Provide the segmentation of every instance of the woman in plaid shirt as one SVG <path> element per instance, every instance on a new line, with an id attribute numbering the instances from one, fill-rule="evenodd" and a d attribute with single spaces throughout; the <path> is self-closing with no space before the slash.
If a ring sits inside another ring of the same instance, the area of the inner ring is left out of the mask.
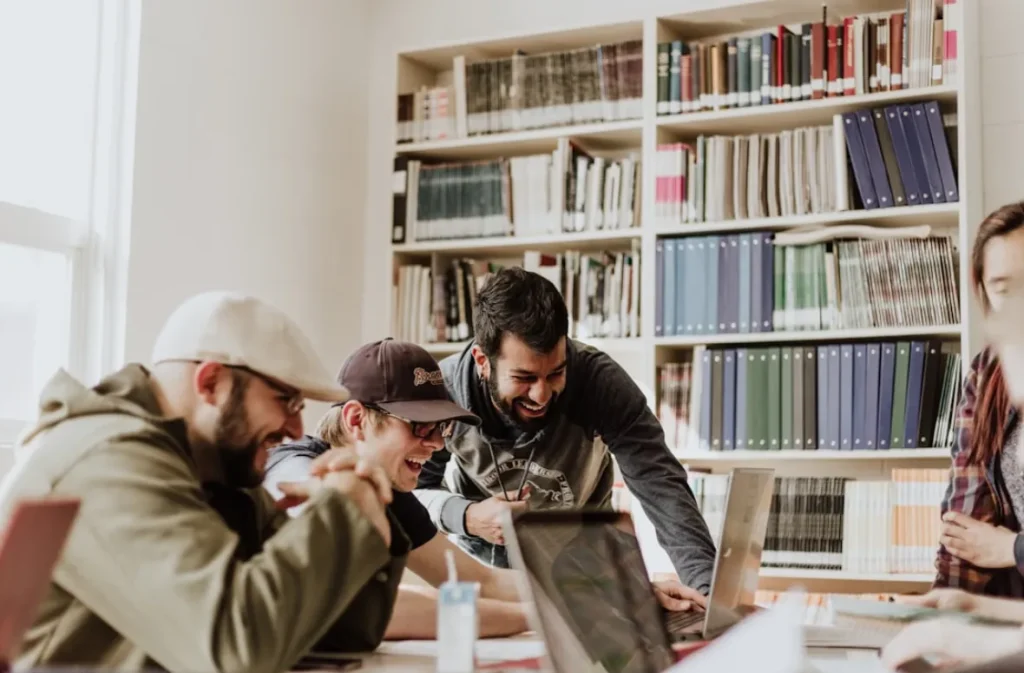
<path id="1" fill-rule="evenodd" d="M 942 532 L 936 561 L 937 575 L 933 586 L 956 588 L 975 594 L 1016 597 L 1024 597 L 1024 538 L 1019 521 L 1024 521 L 1024 455 L 1019 451 L 1021 426 L 1018 408 L 1011 405 L 999 359 L 992 348 L 988 347 L 975 357 L 965 381 L 958 417 L 958 436 L 954 446 L 950 483 L 942 502 Z M 985 314 L 1000 310 L 1010 282 L 1024 273 L 1024 201 L 1004 206 L 990 214 L 979 227 L 971 256 L 971 284 Z"/>

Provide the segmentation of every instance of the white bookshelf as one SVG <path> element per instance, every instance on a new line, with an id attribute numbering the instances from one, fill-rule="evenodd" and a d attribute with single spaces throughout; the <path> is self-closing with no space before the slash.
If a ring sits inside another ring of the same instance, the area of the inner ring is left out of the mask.
<path id="1" fill-rule="evenodd" d="M 609 26 L 588 26 L 534 35 L 500 35 L 466 44 L 447 45 L 397 53 L 397 94 L 442 80 L 456 55 L 474 59 L 507 57 L 517 48 L 532 53 L 638 39 L 643 43 L 643 114 L 641 119 L 548 128 L 412 143 L 395 143 L 385 150 L 393 154 L 447 160 L 473 160 L 553 151 L 559 139 L 567 136 L 588 149 L 613 151 L 632 148 L 642 160 L 640 227 L 542 236 L 441 240 L 390 245 L 390 278 L 397 278 L 397 266 L 416 262 L 436 269 L 447 259 L 458 257 L 512 260 L 526 251 L 625 250 L 639 240 L 641 253 L 640 313 L 641 337 L 592 341 L 621 362 L 645 393 L 656 410 L 657 368 L 698 345 L 800 344 L 928 337 L 959 343 L 964 368 L 979 348 L 976 307 L 968 292 L 969 252 L 975 226 L 982 219 L 979 48 L 978 41 L 979 9 L 976 3 L 962 1 L 953 5 L 958 21 L 959 76 L 955 84 L 798 102 L 673 115 L 657 115 L 657 44 L 683 34 L 691 39 L 761 30 L 778 24 L 820 20 L 822 7 L 819 0 L 759 0 L 730 7 L 669 15 L 637 15 L 635 21 Z M 960 324 L 902 328 L 655 337 L 655 247 L 658 237 L 788 229 L 810 225 L 851 223 L 891 226 L 932 225 L 936 231 L 954 232 L 960 251 Z M 660 226 L 655 222 L 655 157 L 657 145 L 673 138 L 767 132 L 831 123 L 834 114 L 862 108 L 934 99 L 956 111 L 958 131 L 956 149 L 959 202 L 953 203 L 709 223 Z M 690 453 L 679 457 L 689 466 L 714 472 L 740 465 L 772 465 L 780 475 L 872 476 L 882 479 L 890 466 L 945 467 L 949 462 L 949 448 L 876 451 L 751 451 Z M 854 575 L 840 572 L 764 569 L 761 586 L 772 589 L 800 582 L 810 590 L 865 592 L 922 589 L 930 582 L 933 575 Z M 827 3 L 830 17 L 904 9 L 904 0 L 839 0 Z M 465 342 L 422 344 L 438 358 L 463 350 Z M 381 235 L 390 235 L 390 224 L 380 227 Z M 391 193 L 373 196 L 390 203 Z"/>

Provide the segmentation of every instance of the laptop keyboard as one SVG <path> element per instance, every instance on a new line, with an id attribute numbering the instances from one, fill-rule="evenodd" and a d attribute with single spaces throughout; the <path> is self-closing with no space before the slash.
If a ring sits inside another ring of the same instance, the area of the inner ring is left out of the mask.
<path id="1" fill-rule="evenodd" d="M 691 611 L 677 611 L 667 612 L 665 620 L 666 626 L 669 633 L 677 633 L 694 625 L 703 621 L 705 616 L 704 611 L 689 610 Z"/>

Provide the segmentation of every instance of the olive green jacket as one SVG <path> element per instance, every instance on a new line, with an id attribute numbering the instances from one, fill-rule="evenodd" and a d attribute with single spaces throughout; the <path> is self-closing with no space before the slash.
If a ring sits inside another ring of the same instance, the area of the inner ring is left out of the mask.
<path id="1" fill-rule="evenodd" d="M 290 520 L 262 489 L 235 491 L 234 506 L 229 514 L 217 510 L 198 479 L 182 420 L 162 417 L 145 368 L 132 364 L 89 389 L 64 372 L 57 372 L 42 394 L 39 422 L 21 439 L 15 465 L 0 485 L 0 524 L 19 498 L 52 495 L 81 498 L 81 507 L 45 598 L 15 662 L 17 668 L 74 664 L 128 670 L 156 666 L 183 673 L 284 672 L 311 649 L 368 650 L 380 643 L 390 616 L 408 550 L 408 540 L 393 520 L 391 549 L 357 508 L 334 490 L 319 491 L 301 515 Z"/>

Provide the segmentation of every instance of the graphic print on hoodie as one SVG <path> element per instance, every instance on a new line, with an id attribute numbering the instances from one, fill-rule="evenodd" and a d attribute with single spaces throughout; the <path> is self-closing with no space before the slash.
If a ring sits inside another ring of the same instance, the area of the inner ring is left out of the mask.
<path id="1" fill-rule="evenodd" d="M 663 430 L 639 387 L 611 357 L 587 345 L 568 341 L 566 387 L 548 413 L 548 424 L 536 433 L 523 432 L 505 420 L 492 403 L 486 382 L 478 377 L 470 346 L 440 363 L 451 399 L 482 417 L 479 429 L 460 423 L 444 447 L 425 464 L 415 493 L 427 508 L 434 523 L 468 553 L 489 564 L 508 568 L 506 549 L 466 533 L 465 512 L 470 504 L 506 492 L 513 498 L 523 483 L 530 486 L 529 502 L 532 509 L 567 508 L 610 508 L 614 477 L 613 454 L 630 491 L 640 501 L 656 529 L 659 543 L 666 551 L 684 584 L 708 593 L 716 549 L 687 482 L 686 471 L 665 445 Z"/>

